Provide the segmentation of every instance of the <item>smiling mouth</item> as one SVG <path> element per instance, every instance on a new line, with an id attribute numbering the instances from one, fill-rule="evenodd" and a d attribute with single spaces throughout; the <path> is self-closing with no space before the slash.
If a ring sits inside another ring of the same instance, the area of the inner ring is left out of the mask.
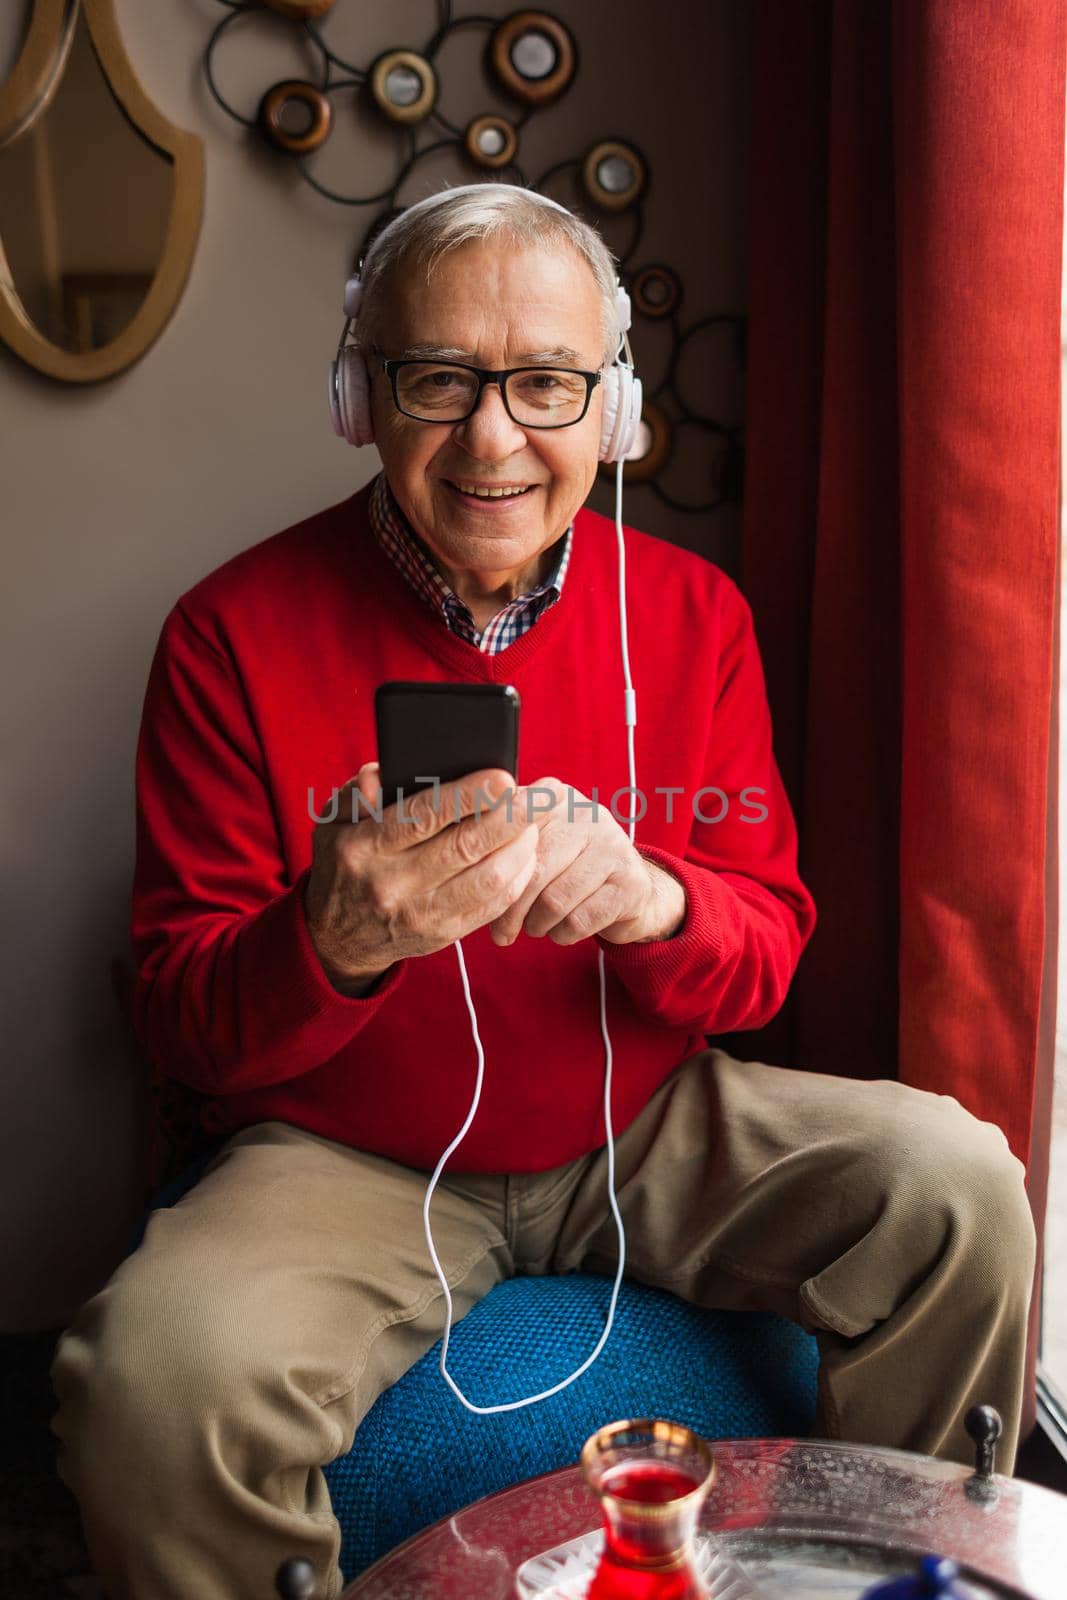
<path id="1" fill-rule="evenodd" d="M 452 480 L 445 480 L 449 487 L 466 500 L 480 503 L 519 499 L 541 486 L 537 484 L 517 485 L 464 485 Z"/>

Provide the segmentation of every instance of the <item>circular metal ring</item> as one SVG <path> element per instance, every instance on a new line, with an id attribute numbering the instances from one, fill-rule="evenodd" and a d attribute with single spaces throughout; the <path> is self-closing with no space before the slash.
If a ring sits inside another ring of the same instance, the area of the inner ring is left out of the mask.
<path id="1" fill-rule="evenodd" d="M 741 500 L 743 491 L 744 450 L 737 431 L 690 416 L 683 416 L 674 422 L 675 457 L 679 470 L 684 452 L 683 437 L 687 432 L 696 434 L 700 442 L 697 448 L 702 466 L 704 481 L 713 492 L 714 498 L 698 501 L 680 500 L 668 492 L 661 482 L 655 483 L 654 488 L 663 501 L 679 512 L 697 514 L 715 509 L 732 500 Z"/>
<path id="2" fill-rule="evenodd" d="M 561 21 L 547 12 L 524 10 L 504 19 L 494 31 L 489 42 L 488 59 L 493 72 L 505 90 L 520 101 L 530 105 L 544 105 L 560 96 L 573 80 L 577 65 L 577 48 L 573 35 Z"/>
<path id="3" fill-rule="evenodd" d="M 263 0 L 270 9 L 290 20 L 297 21 L 311 20 L 323 15 L 333 6 L 336 0 Z"/>
<path id="4" fill-rule="evenodd" d="M 635 309 L 647 318 L 654 319 L 665 318 L 676 310 L 682 298 L 682 286 L 680 278 L 671 268 L 661 264 L 651 264 L 637 271 L 631 286 L 631 295 Z"/>
<path id="5" fill-rule="evenodd" d="M 719 330 L 731 339 L 738 377 L 737 382 L 738 387 L 743 380 L 745 361 L 746 320 L 742 314 L 723 314 L 705 316 L 677 336 L 671 356 L 666 383 L 686 417 L 723 433 L 727 432 L 729 425 L 717 417 L 707 415 L 699 405 L 690 403 L 685 393 L 682 378 L 683 365 L 696 337 L 709 330 Z M 729 352 L 713 351 L 710 356 L 712 371 L 726 370 L 723 363 Z M 734 416 L 738 419 L 744 408 L 739 393 L 735 392 Z"/>
<path id="6" fill-rule="evenodd" d="M 265 136 L 278 148 L 293 154 L 302 154 L 318 149 L 328 138 L 332 121 L 332 110 L 328 99 L 313 84 L 300 80 L 283 80 L 267 90 L 260 102 L 257 114 L 258 123 Z M 304 108 L 308 114 L 307 126 L 300 132 L 285 126 L 283 119 L 287 109 L 295 104 Z"/>
<path id="7" fill-rule="evenodd" d="M 605 140 L 594 146 L 584 158 L 582 173 L 583 183 L 591 199 L 605 211 L 622 211 L 631 205 L 645 189 L 647 174 L 644 158 L 634 146 L 618 140 Z"/>
<path id="8" fill-rule="evenodd" d="M 645 482 L 657 476 L 669 459 L 673 443 L 672 425 L 665 411 L 656 402 L 646 399 L 643 403 L 633 448 L 636 453 L 624 457 L 623 478 L 626 483 Z M 603 477 L 614 480 L 616 463 L 602 463 L 599 469 Z"/>
<path id="9" fill-rule="evenodd" d="M 518 137 L 514 126 L 504 118 L 495 114 L 484 114 L 472 120 L 465 131 L 464 144 L 468 156 L 477 164 L 483 167 L 494 169 L 506 166 L 514 159 L 518 146 Z"/>
<path id="10" fill-rule="evenodd" d="M 405 124 L 420 122 L 430 114 L 436 101 L 438 89 L 437 76 L 431 63 L 421 55 L 409 50 L 391 50 L 381 55 L 372 63 L 369 73 L 370 90 L 377 106 L 389 120 Z"/>

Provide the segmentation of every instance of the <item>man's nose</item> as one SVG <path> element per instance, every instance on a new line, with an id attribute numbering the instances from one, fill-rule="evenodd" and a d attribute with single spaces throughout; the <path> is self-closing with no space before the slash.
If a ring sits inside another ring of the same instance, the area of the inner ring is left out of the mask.
<path id="1" fill-rule="evenodd" d="M 473 456 L 496 461 L 526 445 L 526 432 L 508 415 L 499 383 L 487 383 L 483 388 L 477 407 L 472 415 L 456 426 L 455 436 L 464 449 Z"/>

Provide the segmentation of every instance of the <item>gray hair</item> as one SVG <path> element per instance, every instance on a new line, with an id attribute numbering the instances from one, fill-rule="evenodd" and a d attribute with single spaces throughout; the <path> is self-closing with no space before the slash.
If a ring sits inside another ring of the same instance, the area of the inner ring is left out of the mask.
<path id="1" fill-rule="evenodd" d="M 412 204 L 381 231 L 371 244 L 361 269 L 362 297 L 354 329 L 355 342 L 365 349 L 372 347 L 380 330 L 381 305 L 385 287 L 400 267 L 412 263 L 424 267 L 428 280 L 441 254 L 468 242 L 500 237 L 520 246 L 569 245 L 590 266 L 601 298 L 601 329 L 605 364 L 612 363 L 620 343 L 616 306 L 616 260 L 597 230 L 580 218 L 540 193 L 508 183 L 484 182 L 449 188 Z"/>

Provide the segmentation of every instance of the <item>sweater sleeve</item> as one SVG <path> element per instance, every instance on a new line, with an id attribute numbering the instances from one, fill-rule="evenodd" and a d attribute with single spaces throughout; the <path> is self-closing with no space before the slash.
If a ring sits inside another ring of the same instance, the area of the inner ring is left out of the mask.
<path id="1" fill-rule="evenodd" d="M 165 622 L 149 675 L 137 753 L 137 840 L 131 930 L 137 973 L 133 998 L 134 1024 L 149 1054 L 165 1074 L 209 1094 L 243 1091 L 294 1078 L 320 1066 L 348 1044 L 403 979 L 404 962 L 394 965 L 366 998 L 348 998 L 332 988 L 318 960 L 306 924 L 302 897 L 310 868 L 288 881 L 262 754 L 236 665 L 224 649 L 203 636 L 179 601 Z"/>
<path id="2" fill-rule="evenodd" d="M 692 821 L 684 856 L 636 842 L 644 857 L 678 878 L 686 893 L 687 911 L 682 927 L 669 939 L 618 946 L 600 938 L 607 962 L 646 1017 L 707 1033 L 759 1028 L 778 1012 L 816 920 L 814 901 L 798 875 L 796 826 L 773 754 L 771 720 L 750 607 L 734 583 L 727 583 L 714 705 L 701 794 L 677 796 Z"/>

